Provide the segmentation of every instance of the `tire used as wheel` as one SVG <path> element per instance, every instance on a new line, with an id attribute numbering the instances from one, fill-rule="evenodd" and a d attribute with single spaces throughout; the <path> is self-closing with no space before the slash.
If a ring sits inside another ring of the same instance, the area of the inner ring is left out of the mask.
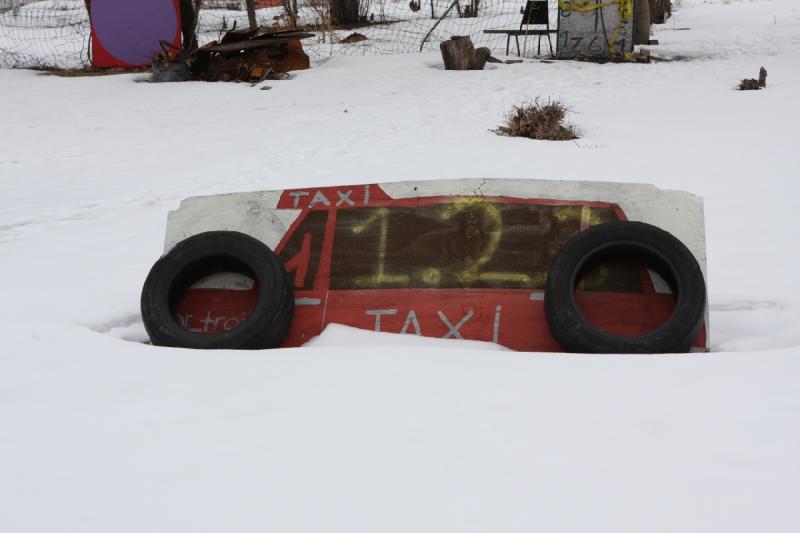
<path id="1" fill-rule="evenodd" d="M 703 275 L 696 259 L 687 247 L 671 234 L 654 226 L 639 222 L 612 222 L 594 226 L 574 236 L 560 251 L 551 267 L 545 290 L 545 314 L 553 335 L 565 351 L 580 353 L 679 353 L 689 351 L 703 324 L 706 305 L 706 289 Z M 575 289 L 582 270 L 591 259 L 621 257 L 631 257 L 659 273 L 669 284 L 676 299 L 675 308 L 669 319 L 656 330 L 639 336 L 619 336 L 604 331 L 590 324 L 579 310 L 575 298 Z"/>
<path id="2" fill-rule="evenodd" d="M 279 347 L 287 333 L 294 313 L 294 299 L 293 290 L 283 266 L 273 251 L 260 241 L 246 234 L 230 231 L 213 231 L 195 235 L 179 243 L 154 264 L 145 282 L 141 297 L 141 311 L 145 327 L 153 344 L 161 346 L 213 349 L 258 349 Z M 259 285 L 258 302 L 250 317 L 232 330 L 216 334 L 206 335 L 185 330 L 175 319 L 175 310 L 178 299 L 199 278 L 221 272 L 237 272 L 251 276 Z"/>

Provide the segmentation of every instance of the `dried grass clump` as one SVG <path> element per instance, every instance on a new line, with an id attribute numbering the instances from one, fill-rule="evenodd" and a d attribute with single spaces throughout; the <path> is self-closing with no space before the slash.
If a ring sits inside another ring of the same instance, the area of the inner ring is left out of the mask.
<path id="1" fill-rule="evenodd" d="M 506 124 L 495 130 L 497 134 L 514 137 L 523 137 L 540 140 L 571 140 L 579 138 L 579 131 L 572 125 L 564 123 L 568 110 L 563 104 L 556 100 L 542 104 L 538 98 L 531 102 L 513 107 L 512 112 L 508 115 Z"/>
<path id="2" fill-rule="evenodd" d="M 739 90 L 759 90 L 762 88 L 759 84 L 759 80 L 755 79 L 742 79 L 738 87 Z"/>
<path id="3" fill-rule="evenodd" d="M 768 74 L 766 69 L 763 67 L 761 67 L 759 73 L 759 79 L 742 79 L 738 87 L 739 90 L 759 90 L 767 87 L 767 78 Z"/>

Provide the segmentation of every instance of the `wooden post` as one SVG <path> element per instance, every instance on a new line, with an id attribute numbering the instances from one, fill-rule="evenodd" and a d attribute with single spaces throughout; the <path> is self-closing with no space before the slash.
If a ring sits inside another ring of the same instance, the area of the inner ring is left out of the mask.
<path id="1" fill-rule="evenodd" d="M 182 51 L 194 51 L 197 47 L 197 42 L 196 33 L 198 21 L 198 13 L 202 6 L 202 0 L 180 0 L 179 5 L 180 9 L 182 40 Z"/>
<path id="2" fill-rule="evenodd" d="M 255 10 L 255 0 L 246 0 L 246 5 L 249 23 L 250 29 L 253 30 L 257 29 L 257 24 Z"/>

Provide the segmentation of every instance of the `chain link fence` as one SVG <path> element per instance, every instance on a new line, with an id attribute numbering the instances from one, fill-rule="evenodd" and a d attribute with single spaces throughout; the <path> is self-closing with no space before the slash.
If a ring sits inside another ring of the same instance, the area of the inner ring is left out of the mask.
<path id="1" fill-rule="evenodd" d="M 36 68 L 44 67 L 71 68 L 85 67 L 90 65 L 89 45 L 90 27 L 84 0 L 0 0 L 0 66 Z"/>
<path id="2" fill-rule="evenodd" d="M 423 50 L 438 50 L 439 43 L 455 35 L 469 35 L 477 46 L 488 46 L 495 55 L 506 53 L 506 35 L 482 33 L 488 29 L 516 29 L 520 27 L 525 0 L 255 0 L 256 23 L 264 27 L 285 28 L 296 27 L 315 34 L 303 42 L 304 49 L 313 58 L 335 55 L 364 55 L 414 53 Z M 0 66 L 32 68 L 87 68 L 91 66 L 90 43 L 91 30 L 85 0 L 0 0 Z M 229 29 L 250 27 L 245 0 L 201 0 L 197 20 L 197 34 L 200 45 L 220 38 Z M 521 36 L 520 45 L 528 56 L 534 52 L 534 36 Z M 556 27 L 557 0 L 549 0 L 551 29 Z M 343 2 L 352 6 L 350 16 L 342 16 Z M 550 52 L 545 44 L 542 52 Z"/>

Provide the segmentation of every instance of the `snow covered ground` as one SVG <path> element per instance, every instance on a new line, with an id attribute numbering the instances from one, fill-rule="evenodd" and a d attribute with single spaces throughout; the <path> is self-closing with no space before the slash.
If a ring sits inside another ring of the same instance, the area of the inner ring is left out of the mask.
<path id="1" fill-rule="evenodd" d="M 644 65 L 597 65 L 567 62 L 494 65 L 482 72 L 445 72 L 436 54 L 372 57 L 333 57 L 263 91 L 245 84 L 149 84 L 139 75 L 63 79 L 25 71 L 0 71 L 0 532 L 433 531 L 796 532 L 800 475 L 800 288 L 796 221 L 800 203 L 800 103 L 800 6 L 791 0 L 741 2 L 684 0 L 674 19 L 656 29 L 655 55 L 682 59 Z M 443 177 L 567 178 L 648 182 L 705 196 L 713 354 L 679 356 L 585 356 L 514 353 L 479 344 L 389 336 L 332 327 L 308 348 L 263 352 L 204 352 L 148 347 L 138 311 L 139 291 L 148 270 L 161 251 L 166 213 L 187 196 L 231 191 Z M 499 137 L 491 132 L 513 104 L 534 96 L 561 98 L 585 135 L 577 142 L 551 143 Z M 742 77 L 755 77 L 762 64 L 770 73 L 768 90 L 747 93 L 731 90 Z"/>

